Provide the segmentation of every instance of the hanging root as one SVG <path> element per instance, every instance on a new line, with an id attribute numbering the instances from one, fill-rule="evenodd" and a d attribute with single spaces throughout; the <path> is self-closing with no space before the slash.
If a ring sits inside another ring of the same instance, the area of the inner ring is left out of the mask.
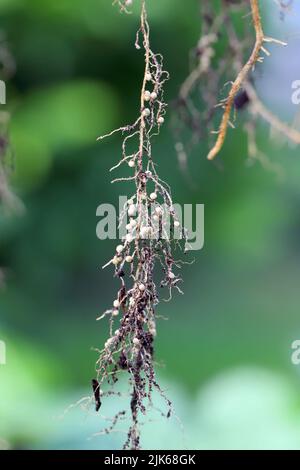
<path id="1" fill-rule="evenodd" d="M 140 28 L 137 33 L 135 45 L 137 50 L 144 49 L 145 66 L 140 95 L 140 114 L 134 123 L 115 130 L 123 134 L 122 153 L 121 159 L 111 170 L 121 169 L 125 164 L 133 172 L 129 178 L 117 177 L 114 182 L 133 182 L 135 187 L 134 193 L 130 195 L 120 218 L 120 224 L 126 218 L 127 222 L 126 229 L 127 233 L 112 258 L 105 266 L 113 265 L 115 277 L 119 279 L 120 287 L 111 308 L 98 318 L 109 317 L 110 335 L 101 351 L 96 366 L 97 378 L 92 381 L 96 410 L 105 406 L 103 389 L 114 386 L 123 371 L 128 375 L 130 388 L 130 407 L 131 422 L 124 448 L 140 449 L 140 415 L 146 415 L 148 407 L 152 405 L 152 396 L 155 389 L 164 398 L 167 408 L 166 416 L 170 416 L 172 412 L 172 405 L 157 381 L 154 366 L 154 344 L 157 330 L 155 308 L 159 301 L 154 272 L 157 265 L 162 267 L 163 275 L 161 286 L 166 286 L 171 290 L 176 289 L 180 291 L 178 284 L 181 279 L 173 270 L 181 265 L 174 260 L 172 252 L 173 242 L 172 234 L 176 230 L 182 230 L 176 216 L 169 187 L 159 178 L 152 156 L 152 136 L 158 135 L 165 118 L 166 108 L 163 95 L 164 82 L 170 77 L 163 67 L 163 57 L 151 51 L 146 8 L 146 1 L 142 0 Z M 123 410 L 117 414 L 108 431 L 113 431 L 115 424 L 127 413 Z M 117 2 L 122 10 L 127 6 L 125 2 Z M 114 131 L 106 136 L 112 135 Z"/>

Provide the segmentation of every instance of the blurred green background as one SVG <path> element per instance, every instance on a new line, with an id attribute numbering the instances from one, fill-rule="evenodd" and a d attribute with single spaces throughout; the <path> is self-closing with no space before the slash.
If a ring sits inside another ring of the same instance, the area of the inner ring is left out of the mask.
<path id="1" fill-rule="evenodd" d="M 6 266 L 7 284 L 0 294 L 0 338 L 7 344 L 7 366 L 0 366 L 0 447 L 29 449 L 118 448 L 124 439 L 122 433 L 90 438 L 106 425 L 101 418 L 76 408 L 61 417 L 68 406 L 89 393 L 96 357 L 91 347 L 101 347 L 107 333 L 107 324 L 94 321 L 110 304 L 118 285 L 110 270 L 100 270 L 115 245 L 115 241 L 99 241 L 96 237 L 96 207 L 103 202 L 117 203 L 118 195 L 130 192 L 130 185 L 118 186 L 110 184 L 109 168 L 119 160 L 120 140 L 118 136 L 98 144 L 96 137 L 135 119 L 144 57 L 134 47 L 138 15 L 122 16 L 109 0 L 43 0 L 0 0 L 1 33 L 5 36 L 17 65 L 16 73 L 8 85 L 8 109 L 12 114 L 10 130 L 15 162 L 13 183 L 27 210 L 21 217 L 0 213 L 0 265 Z M 300 368 L 291 364 L 291 342 L 300 337 L 299 304 L 300 254 L 300 184 L 299 149 L 274 146 L 264 125 L 259 130 L 259 146 L 274 161 L 279 162 L 286 177 L 281 181 L 258 165 L 246 166 L 247 150 L 242 127 L 230 132 L 221 158 L 213 164 L 206 161 L 207 143 L 203 142 L 192 151 L 188 164 L 193 184 L 182 174 L 178 164 L 170 124 L 172 108 L 160 138 L 156 140 L 154 150 L 162 178 L 170 183 L 176 203 L 205 203 L 205 248 L 193 254 L 196 263 L 183 269 L 185 295 L 175 297 L 171 303 L 159 305 L 159 313 L 170 319 L 159 323 L 156 352 L 161 380 L 172 398 L 182 425 L 175 419 L 170 423 L 157 420 L 145 426 L 142 443 L 147 448 L 300 448 Z M 172 103 L 188 70 L 188 53 L 199 37 L 198 1 L 149 0 L 153 50 L 163 53 L 171 78 L 166 91 L 166 100 Z M 110 415 L 116 405 L 108 403 L 102 414 Z"/>

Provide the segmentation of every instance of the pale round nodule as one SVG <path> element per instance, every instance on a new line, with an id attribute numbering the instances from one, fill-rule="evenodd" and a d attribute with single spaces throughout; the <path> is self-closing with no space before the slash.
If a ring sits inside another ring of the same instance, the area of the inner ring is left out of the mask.
<path id="1" fill-rule="evenodd" d="M 157 194 L 154 192 L 150 194 L 150 199 L 152 200 L 156 200 L 157 198 Z"/>
<path id="2" fill-rule="evenodd" d="M 133 236 L 131 234 L 127 234 L 126 236 L 126 240 L 129 244 L 130 243 L 133 241 Z"/>
<path id="3" fill-rule="evenodd" d="M 145 291 L 146 288 L 144 284 L 139 284 L 139 290 L 141 291 Z"/>
<path id="4" fill-rule="evenodd" d="M 133 261 L 133 257 L 129 255 L 128 256 L 127 255 L 125 259 L 127 263 L 131 263 Z"/>
<path id="5" fill-rule="evenodd" d="M 160 118 L 159 116 L 157 120 L 159 124 L 163 124 L 164 123 L 164 119 L 161 115 Z"/>
<path id="6" fill-rule="evenodd" d="M 140 231 L 140 234 L 142 238 L 147 237 L 151 232 L 151 227 L 147 226 L 146 227 L 142 227 Z"/>
<path id="7" fill-rule="evenodd" d="M 133 4 L 133 0 L 125 0 L 125 5 L 127 6 L 131 6 Z"/>
<path id="8" fill-rule="evenodd" d="M 113 305 L 115 308 L 119 308 L 120 305 L 119 300 L 114 300 Z"/>
<path id="9" fill-rule="evenodd" d="M 152 92 L 151 95 L 150 94 L 152 100 L 156 100 L 157 98 L 157 93 L 156 92 Z"/>
<path id="10" fill-rule="evenodd" d="M 115 266 L 119 264 L 122 260 L 122 258 L 115 256 L 112 261 L 112 262 Z"/>
<path id="11" fill-rule="evenodd" d="M 152 78 L 151 73 L 147 72 L 149 73 L 146 73 L 145 77 L 147 81 L 150 81 Z"/>
<path id="12" fill-rule="evenodd" d="M 112 314 L 114 317 L 118 316 L 119 312 L 119 311 L 115 309 L 116 310 L 113 310 Z"/>
<path id="13" fill-rule="evenodd" d="M 128 163 L 128 166 L 132 168 L 135 166 L 135 161 L 134 160 L 130 160 Z"/>
<path id="14" fill-rule="evenodd" d="M 123 249 L 124 249 L 123 245 L 119 245 L 116 247 L 116 251 L 118 254 L 122 253 Z"/>
<path id="15" fill-rule="evenodd" d="M 170 279 L 174 279 L 175 278 L 175 274 L 173 272 L 169 272 L 168 275 Z"/>
<path id="16" fill-rule="evenodd" d="M 174 221 L 174 226 L 178 228 L 180 226 L 180 222 L 178 221 Z"/>
<path id="17" fill-rule="evenodd" d="M 107 348 L 111 346 L 114 342 L 114 338 L 111 338 L 107 340 L 105 344 L 105 348 Z"/>

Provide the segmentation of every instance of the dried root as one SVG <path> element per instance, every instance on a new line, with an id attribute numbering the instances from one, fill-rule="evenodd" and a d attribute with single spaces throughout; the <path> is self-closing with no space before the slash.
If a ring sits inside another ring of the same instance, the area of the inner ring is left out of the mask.
<path id="1" fill-rule="evenodd" d="M 260 11 L 259 0 L 242 1 L 222 0 L 220 10 L 216 13 L 214 5 L 208 0 L 203 0 L 201 14 L 203 23 L 202 34 L 197 46 L 193 53 L 197 60 L 196 65 L 181 87 L 177 104 L 178 114 L 178 121 L 175 128 L 177 142 L 176 147 L 180 161 L 186 163 L 186 151 L 180 137 L 183 131 L 182 123 L 192 131 L 192 145 L 196 144 L 204 136 L 207 129 L 213 134 L 217 134 L 217 138 L 208 154 L 207 159 L 212 160 L 219 154 L 223 147 L 229 127 L 235 128 L 234 123 L 236 112 L 248 106 L 253 118 L 260 116 L 274 129 L 295 144 L 300 145 L 300 132 L 283 122 L 268 109 L 261 101 L 256 92 L 251 75 L 257 64 L 263 62 L 265 57 L 270 55 L 267 45 L 271 43 L 286 46 L 286 42 L 266 36 L 263 30 Z M 233 16 L 236 11 L 245 18 L 243 37 L 237 32 Z M 226 50 L 220 60 L 216 60 L 216 50 L 220 38 L 227 41 Z M 216 132 L 212 129 L 216 112 L 220 107 L 223 111 L 220 126 Z M 221 81 L 225 81 L 230 88 L 226 98 L 218 101 L 218 96 L 221 89 Z M 286 2 L 275 0 L 281 9 L 281 13 L 285 13 L 293 6 L 291 1 Z M 200 100 L 196 103 L 195 92 L 196 87 L 200 87 Z M 255 40 L 249 56 L 248 52 L 253 36 L 253 28 L 255 33 Z M 236 70 L 236 78 L 232 82 L 232 70 Z M 246 24 L 246 19 L 250 16 L 252 25 Z M 251 12 L 247 14 L 250 2 Z"/>

